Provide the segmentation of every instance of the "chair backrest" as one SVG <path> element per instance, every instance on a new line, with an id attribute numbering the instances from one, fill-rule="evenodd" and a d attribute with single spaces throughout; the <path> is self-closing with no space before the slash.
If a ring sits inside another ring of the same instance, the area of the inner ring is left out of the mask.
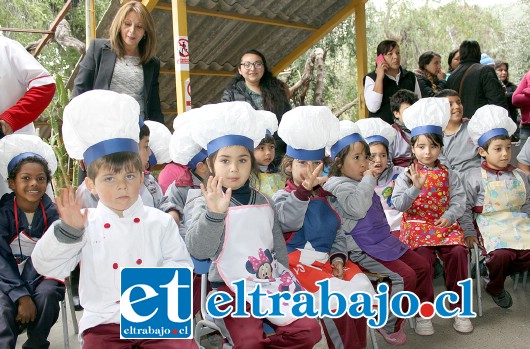
<path id="1" fill-rule="evenodd" d="M 211 263 L 211 259 L 205 259 L 201 260 L 197 259 L 192 256 L 191 256 L 194 266 L 194 271 L 196 274 L 203 275 L 208 273 L 210 268 Z"/>

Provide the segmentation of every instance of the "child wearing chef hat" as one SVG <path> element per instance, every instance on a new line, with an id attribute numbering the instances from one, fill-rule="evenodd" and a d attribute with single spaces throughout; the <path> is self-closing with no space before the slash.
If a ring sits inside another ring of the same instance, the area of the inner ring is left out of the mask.
<path id="1" fill-rule="evenodd" d="M 370 156 L 370 148 L 361 135 L 359 127 L 353 122 L 345 120 L 340 122 L 340 134 L 339 139 L 331 148 L 331 155 L 334 160 L 331 168 L 329 180 L 324 184 L 324 189 L 332 193 L 337 198 L 331 201 L 332 206 L 339 214 L 342 220 L 341 232 L 346 235 L 350 259 L 364 269 L 374 273 L 383 273 L 389 276 L 392 283 L 391 294 L 403 290 L 416 293 L 422 301 L 429 299 L 433 292 L 424 281 L 430 276 L 427 262 L 410 250 L 392 234 L 378 196 L 375 192 L 376 180 L 373 170 L 369 170 Z M 392 345 L 404 345 L 406 341 L 406 335 L 404 331 L 405 320 L 390 314 L 385 327 L 376 330 L 382 335 L 386 342 Z"/>
<path id="2" fill-rule="evenodd" d="M 318 287 L 315 282 L 329 279 L 330 291 L 345 294 L 357 292 L 374 293 L 373 288 L 369 280 L 353 262 L 349 261 L 345 236 L 340 231 L 341 220 L 328 202 L 329 193 L 322 189 L 320 179 L 326 149 L 337 141 L 339 133 L 339 122 L 328 107 L 320 106 L 302 106 L 293 109 L 284 114 L 277 133 L 287 145 L 287 150 L 281 165 L 282 171 L 286 175 L 287 181 L 285 189 L 280 190 L 273 196 L 284 234 L 288 234 L 287 247 L 290 268 L 307 291 L 314 292 L 317 301 L 323 301 L 318 298 Z M 354 319 L 345 315 L 337 318 L 324 317 L 321 322 L 325 328 L 326 339 L 329 347 L 362 348 L 366 346 L 366 318 Z"/>
<path id="3" fill-rule="evenodd" d="M 445 270 L 445 284 L 448 291 L 453 291 L 460 295 L 458 302 L 450 305 L 451 309 L 462 308 L 462 289 L 457 283 L 468 278 L 467 256 L 469 251 L 465 245 L 463 231 L 457 220 L 464 213 L 466 197 L 462 184 L 457 173 L 441 164 L 439 160 L 443 145 L 443 130 L 450 120 L 450 106 L 448 98 L 422 98 L 404 112 L 403 119 L 405 126 L 411 130 L 411 142 L 413 162 L 408 169 L 397 178 L 392 197 L 392 203 L 397 210 L 403 212 L 400 239 L 428 261 L 432 271 L 437 255 L 442 260 Z M 457 332 L 468 333 L 474 329 L 469 318 L 455 317 L 453 327 Z"/>
<path id="4" fill-rule="evenodd" d="M 483 242 L 483 247 L 488 254 L 486 261 L 489 279 L 486 285 L 486 291 L 490 294 L 497 305 L 503 308 L 509 308 L 512 304 L 512 297 L 504 287 L 505 280 L 507 276 L 530 268 L 530 218 L 528 217 L 530 205 L 530 186 L 524 172 L 510 165 L 511 155 L 511 137 L 518 128 L 504 108 L 493 105 L 485 105 L 477 110 L 469 122 L 468 131 L 471 138 L 479 147 L 479 153 L 485 160 L 480 167 L 469 171 L 465 178 L 464 185 L 467 196 L 466 210 L 460 221 L 464 230 L 467 245 L 472 247 L 474 242 L 480 245 L 474 225 L 474 217 Z"/>
<path id="5" fill-rule="evenodd" d="M 66 188 L 56 202 L 61 219 L 53 224 L 38 243 L 32 255 L 35 267 L 42 275 L 58 278 L 65 278 L 77 264 L 81 261 L 80 288 L 80 301 L 85 310 L 79 324 L 84 348 L 104 347 L 109 348 L 121 348 L 124 342 L 120 337 L 120 301 L 121 267 L 192 267 L 192 262 L 173 219 L 166 213 L 144 205 L 139 195 L 140 189 L 143 185 L 143 165 L 138 154 L 139 126 L 139 106 L 132 97 L 110 91 L 92 90 L 74 98 L 65 108 L 62 128 L 65 147 L 71 158 L 85 160 L 87 167 L 86 185 L 91 192 L 99 195 L 98 207 L 82 210 L 75 200 L 72 188 Z M 198 348 L 194 340 L 161 339 L 149 341 L 156 345 L 167 347 L 171 343 L 176 348 Z M 139 344 L 141 340 L 128 339 L 129 346 Z"/>
<path id="6" fill-rule="evenodd" d="M 57 167 L 57 160 L 51 147 L 36 136 L 20 134 L 11 134 L 0 140 L 0 174 L 8 180 L 8 184 L 12 192 L 3 195 L 0 201 L 0 225 L 2 245 L 8 247 L 0 249 L 0 262 L 3 266 L 0 270 L 0 306 L 2 313 L 0 324 L 0 347 L 5 348 L 14 347 L 21 329 L 27 327 L 28 338 L 24 346 L 45 347 L 49 345 L 47 338 L 51 328 L 59 317 L 59 302 L 64 299 L 64 283 L 54 279 L 43 279 L 32 265 L 31 254 L 37 241 L 42 237 L 49 225 L 59 218 L 54 204 L 46 192 L 46 187 Z"/>
<path id="7" fill-rule="evenodd" d="M 192 128 L 192 136 L 197 144 L 208 151 L 207 161 L 211 174 L 205 185 L 201 184 L 202 196 L 195 200 L 193 215 L 186 234 L 186 243 L 191 254 L 195 258 L 213 260 L 208 276 L 213 288 L 227 293 L 234 297 L 235 286 L 231 283 L 244 278 L 248 290 L 260 283 L 262 292 L 273 293 L 280 291 L 295 292 L 302 289 L 294 276 L 290 271 L 284 238 L 272 199 L 249 186 L 249 179 L 255 164 L 253 152 L 265 134 L 267 127 L 261 111 L 256 111 L 247 102 L 229 102 L 204 106 L 196 110 L 199 114 Z M 263 318 L 249 317 L 244 318 L 228 316 L 214 321 L 229 333 L 224 333 L 230 345 L 243 345 L 250 347 L 265 347 L 266 342 L 275 347 L 295 347 L 312 348 L 321 338 L 318 321 L 308 318 L 297 319 L 291 314 L 292 302 L 286 301 L 279 305 L 284 316 L 267 318 L 277 331 L 271 337 L 265 337 L 263 333 Z M 260 302 L 261 310 L 270 309 L 270 298 Z M 247 310 L 253 298 L 247 296 Z M 234 301 L 225 305 L 235 305 Z"/>

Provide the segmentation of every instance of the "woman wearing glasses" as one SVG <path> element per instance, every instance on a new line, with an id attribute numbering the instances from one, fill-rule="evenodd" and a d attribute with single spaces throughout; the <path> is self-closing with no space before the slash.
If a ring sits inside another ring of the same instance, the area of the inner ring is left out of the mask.
<path id="1" fill-rule="evenodd" d="M 277 117 L 279 123 L 283 114 L 291 109 L 289 98 L 289 91 L 288 87 L 285 83 L 273 76 L 267 65 L 266 60 L 263 54 L 256 50 L 252 49 L 244 52 L 240 58 L 238 70 L 230 84 L 225 91 L 221 100 L 223 102 L 238 101 L 247 101 L 255 110 L 265 110 L 273 112 Z M 285 144 L 275 133 L 274 135 L 276 142 L 276 153 L 274 163 L 277 166 L 285 153 Z"/>

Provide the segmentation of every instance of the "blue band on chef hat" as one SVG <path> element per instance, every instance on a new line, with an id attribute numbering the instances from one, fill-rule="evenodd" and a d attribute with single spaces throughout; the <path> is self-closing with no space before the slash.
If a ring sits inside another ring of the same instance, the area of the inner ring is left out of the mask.
<path id="1" fill-rule="evenodd" d="M 120 152 L 133 152 L 138 154 L 139 150 L 138 143 L 132 139 L 128 138 L 115 138 L 102 141 L 91 146 L 84 152 L 83 156 L 86 166 L 95 160 L 104 156 Z"/>
<path id="2" fill-rule="evenodd" d="M 148 160 L 149 166 L 150 168 L 156 166 L 157 164 L 157 159 L 155 154 L 151 149 L 151 153 Z"/>
<path id="3" fill-rule="evenodd" d="M 379 135 L 372 135 L 374 136 L 366 137 L 365 139 L 368 144 L 374 143 L 375 142 L 379 142 L 384 143 L 388 148 L 389 144 L 389 140 L 384 137 Z"/>
<path id="4" fill-rule="evenodd" d="M 287 144 L 286 155 L 291 157 L 295 159 L 309 161 L 319 161 L 324 159 L 325 157 L 325 148 L 314 150 L 295 149 L 288 145 Z"/>
<path id="5" fill-rule="evenodd" d="M 188 163 L 187 166 L 191 168 L 192 170 L 195 169 L 198 163 L 204 161 L 208 155 L 207 151 L 203 149 L 201 149 L 201 151 L 196 154 Z"/>
<path id="6" fill-rule="evenodd" d="M 8 171 L 8 175 L 20 161 L 29 157 L 36 157 L 42 160 L 47 163 L 46 159 L 40 155 L 36 153 L 32 152 L 24 152 L 12 158 L 9 162 L 7 167 Z"/>
<path id="7" fill-rule="evenodd" d="M 334 159 L 341 150 L 353 143 L 358 142 L 364 141 L 364 140 L 361 135 L 357 133 L 354 133 L 349 135 L 342 138 L 334 144 L 331 148 L 331 158 Z"/>
<path id="8" fill-rule="evenodd" d="M 243 146 L 248 149 L 252 152 L 254 151 L 254 144 L 253 140 L 247 137 L 239 135 L 226 135 L 217 138 L 211 141 L 207 145 L 207 151 L 208 155 L 211 155 L 220 149 L 224 147 L 231 146 L 237 146 L 235 145 Z"/>
<path id="9" fill-rule="evenodd" d="M 492 138 L 498 136 L 509 136 L 509 134 L 507 130 L 503 128 L 495 128 L 483 134 L 478 140 L 478 146 L 483 147 L 486 142 Z"/>
<path id="10" fill-rule="evenodd" d="M 425 134 L 436 134 L 443 135 L 442 128 L 441 126 L 430 125 L 427 125 L 423 126 L 419 126 L 412 129 L 411 130 L 411 136 L 413 137 Z"/>

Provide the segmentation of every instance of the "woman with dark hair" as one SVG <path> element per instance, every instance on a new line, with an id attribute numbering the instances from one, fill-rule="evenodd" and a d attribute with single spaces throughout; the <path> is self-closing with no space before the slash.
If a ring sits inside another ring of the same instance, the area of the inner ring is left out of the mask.
<path id="1" fill-rule="evenodd" d="M 400 89 L 405 89 L 415 93 L 418 98 L 422 97 L 421 91 L 415 75 L 401 67 L 400 48 L 396 41 L 392 40 L 383 40 L 377 47 L 376 55 L 377 55 L 375 70 L 368 74 L 364 78 L 364 98 L 370 117 L 379 117 L 390 124 L 394 124 L 393 114 L 390 107 L 390 97 Z"/>
<path id="2" fill-rule="evenodd" d="M 418 62 L 419 69 L 415 69 L 414 72 L 421 90 L 422 97 L 432 97 L 437 93 L 445 88 L 446 83 L 445 78 L 446 73 L 442 70 L 441 63 L 441 56 L 437 53 L 433 51 L 427 51 L 420 56 Z"/>
<path id="3" fill-rule="evenodd" d="M 72 98 L 89 90 L 98 89 L 110 90 L 129 95 L 137 100 L 140 105 L 140 112 L 144 119 L 164 123 L 164 117 L 161 112 L 158 79 L 160 67 L 160 61 L 155 57 L 156 49 L 156 36 L 154 22 L 146 7 L 140 1 L 129 1 L 123 5 L 116 14 L 109 29 L 109 39 L 95 39 L 89 47 L 85 56 L 80 64 L 79 72 L 75 78 Z"/>
<path id="4" fill-rule="evenodd" d="M 508 110 L 508 105 L 506 101 L 502 85 L 497 77 L 494 68 L 488 65 L 480 65 L 481 51 L 479 43 L 474 40 L 466 40 L 461 43 L 459 50 L 461 63 L 453 72 L 447 81 L 447 88 L 454 90 L 460 95 L 464 110 L 463 117 L 467 118 L 471 118 L 477 109 L 487 104 L 493 104 L 503 107 Z"/>
<path id="5" fill-rule="evenodd" d="M 265 110 L 273 112 L 276 116 L 279 124 L 284 113 L 291 109 L 288 85 L 273 76 L 262 53 L 254 49 L 251 49 L 244 52 L 239 61 L 238 70 L 230 84 L 224 92 L 221 102 L 240 101 L 247 101 L 255 110 Z M 276 142 L 276 153 L 274 163 L 277 166 L 285 153 L 286 147 L 285 143 L 274 133 L 274 138 Z"/>
<path id="6" fill-rule="evenodd" d="M 447 80 L 452 72 L 459 66 L 460 62 L 460 57 L 459 48 L 457 48 L 452 50 L 449 54 L 447 64 L 448 62 L 448 69 L 446 75 L 446 80 Z"/>
<path id="7" fill-rule="evenodd" d="M 508 108 L 510 118 L 518 125 L 518 121 L 519 113 L 516 107 L 512 103 L 512 96 L 516 89 L 517 89 L 517 85 L 516 85 L 509 81 L 509 64 L 503 61 L 499 61 L 495 63 L 495 70 L 499 79 L 504 86 L 505 90 L 506 101 L 508 105 L 509 109 Z"/>

